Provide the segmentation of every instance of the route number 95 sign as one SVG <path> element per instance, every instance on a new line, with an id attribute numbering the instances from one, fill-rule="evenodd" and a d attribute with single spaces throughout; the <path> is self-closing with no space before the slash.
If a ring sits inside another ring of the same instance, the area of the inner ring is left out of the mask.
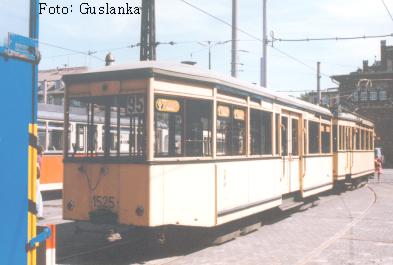
<path id="1" fill-rule="evenodd" d="M 145 110 L 145 96 L 143 95 L 129 95 L 127 99 L 127 110 L 128 114 L 143 114 Z"/>

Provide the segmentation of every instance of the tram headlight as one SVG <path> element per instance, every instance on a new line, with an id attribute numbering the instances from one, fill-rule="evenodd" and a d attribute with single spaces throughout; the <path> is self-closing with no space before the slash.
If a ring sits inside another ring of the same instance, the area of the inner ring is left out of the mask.
<path id="1" fill-rule="evenodd" d="M 135 211 L 135 212 L 137 215 L 138 216 L 143 216 L 144 212 L 145 211 L 143 206 L 138 206 Z"/>
<path id="2" fill-rule="evenodd" d="M 71 200 L 67 202 L 69 203 L 66 204 L 66 208 L 70 211 L 72 211 L 75 207 L 75 203 Z"/>

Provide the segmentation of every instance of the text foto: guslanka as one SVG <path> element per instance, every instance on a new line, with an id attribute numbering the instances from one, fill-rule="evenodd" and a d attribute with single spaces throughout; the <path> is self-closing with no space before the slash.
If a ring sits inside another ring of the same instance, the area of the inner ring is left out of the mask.
<path id="1" fill-rule="evenodd" d="M 95 6 L 88 3 L 80 3 L 78 11 L 80 14 L 87 15 L 137 15 L 141 14 L 141 7 L 132 6 L 128 3 L 124 3 L 123 5 L 119 6 L 113 6 L 108 3 L 102 4 L 104 5 Z M 46 3 L 39 3 L 39 14 L 60 15 L 65 15 L 73 13 L 73 5 L 65 6 L 67 5 L 49 5 Z"/>

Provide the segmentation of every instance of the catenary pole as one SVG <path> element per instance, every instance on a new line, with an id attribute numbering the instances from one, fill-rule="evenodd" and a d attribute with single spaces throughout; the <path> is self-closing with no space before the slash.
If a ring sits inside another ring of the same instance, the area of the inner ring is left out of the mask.
<path id="1" fill-rule="evenodd" d="M 237 69 L 238 65 L 237 56 L 237 17 L 238 5 L 238 1 L 236 0 L 232 0 L 232 50 L 231 69 L 231 73 L 232 77 L 237 77 Z"/>

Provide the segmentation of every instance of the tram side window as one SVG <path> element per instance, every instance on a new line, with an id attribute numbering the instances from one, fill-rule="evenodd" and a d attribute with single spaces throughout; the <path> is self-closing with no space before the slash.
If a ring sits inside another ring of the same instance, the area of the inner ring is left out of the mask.
<path id="1" fill-rule="evenodd" d="M 310 121 L 308 123 L 308 132 L 309 154 L 315 154 L 319 153 L 319 133 L 320 135 L 319 123 Z"/>
<path id="2" fill-rule="evenodd" d="M 275 154 L 278 155 L 279 153 L 279 149 L 280 133 L 280 128 L 279 130 L 280 126 L 280 114 L 275 114 Z"/>
<path id="3" fill-rule="evenodd" d="M 38 144 L 42 147 L 45 152 L 46 150 L 46 122 L 38 121 Z"/>
<path id="4" fill-rule="evenodd" d="M 356 142 L 356 128 L 352 127 L 352 136 L 351 140 L 352 138 L 352 143 L 351 150 L 355 150 L 356 148 L 356 144 L 355 146 Z"/>
<path id="5" fill-rule="evenodd" d="M 245 154 L 246 143 L 245 130 L 245 123 L 246 119 L 245 110 L 234 106 L 222 105 L 217 105 L 217 130 L 216 134 L 217 140 L 217 155 L 240 155 Z"/>
<path id="6" fill-rule="evenodd" d="M 155 155 L 159 157 L 160 156 L 181 156 L 183 153 L 182 139 L 183 135 L 183 107 L 180 101 L 176 100 L 165 99 L 157 98 L 156 103 L 154 124 L 155 130 Z"/>
<path id="7" fill-rule="evenodd" d="M 155 101 L 155 156 L 159 157 L 194 156 L 210 156 L 212 151 L 211 148 L 212 134 L 212 103 L 208 101 L 185 99 L 170 99 L 157 97 Z"/>
<path id="8" fill-rule="evenodd" d="M 337 152 L 338 148 L 338 138 L 337 140 L 338 134 L 337 129 L 337 125 L 333 125 L 333 152 Z"/>
<path id="9" fill-rule="evenodd" d="M 339 150 L 344 150 L 344 127 L 340 125 L 339 128 Z"/>
<path id="10" fill-rule="evenodd" d="M 369 145 L 368 136 L 368 132 L 369 131 L 365 130 L 365 134 L 364 143 L 365 143 L 364 150 L 369 150 Z"/>
<path id="11" fill-rule="evenodd" d="M 298 123 L 299 123 L 297 119 L 292 119 L 292 155 L 296 156 L 299 155 L 298 149 L 299 141 L 299 127 Z"/>
<path id="12" fill-rule="evenodd" d="M 351 140 L 350 134 L 351 132 L 350 127 L 345 127 L 345 136 L 346 134 L 345 141 L 345 146 L 346 150 L 350 150 L 351 149 L 350 146 L 350 138 Z"/>
<path id="13" fill-rule="evenodd" d="M 48 147 L 48 151 L 62 151 L 63 149 L 63 139 L 64 135 L 63 130 L 63 124 L 61 123 L 48 122 L 48 141 L 49 139 Z"/>
<path id="14" fill-rule="evenodd" d="M 241 109 L 238 109 L 234 108 L 233 113 L 233 129 L 232 150 L 232 154 L 235 155 L 241 155 L 245 154 L 246 141 L 245 132 L 246 132 L 245 127 L 245 123 L 246 119 L 245 110 Z"/>
<path id="15" fill-rule="evenodd" d="M 250 113 L 251 137 L 251 154 L 255 155 L 266 154 L 272 154 L 272 114 L 268 112 L 255 110 L 253 109 Z"/>
<path id="16" fill-rule="evenodd" d="M 288 154 L 288 117 L 281 116 L 281 155 L 283 156 L 287 156 Z"/>
<path id="17" fill-rule="evenodd" d="M 327 154 L 325 153 L 330 153 L 331 149 L 330 141 L 331 129 L 330 125 L 321 125 L 321 129 L 322 153 Z"/>
<path id="18" fill-rule="evenodd" d="M 231 141 L 232 125 L 231 110 L 229 106 L 219 105 L 217 107 L 217 129 L 216 138 L 217 144 L 216 142 L 217 155 L 230 155 L 231 153 Z"/>
<path id="19" fill-rule="evenodd" d="M 361 142 L 360 133 L 360 129 L 356 129 L 356 150 L 360 150 L 361 149 L 361 145 L 360 140 Z"/>
<path id="20" fill-rule="evenodd" d="M 211 142 L 212 138 L 211 131 L 212 123 L 211 119 L 212 115 L 212 103 L 207 101 L 193 100 L 185 100 L 185 123 L 186 127 L 185 136 L 185 156 L 211 156 Z"/>

